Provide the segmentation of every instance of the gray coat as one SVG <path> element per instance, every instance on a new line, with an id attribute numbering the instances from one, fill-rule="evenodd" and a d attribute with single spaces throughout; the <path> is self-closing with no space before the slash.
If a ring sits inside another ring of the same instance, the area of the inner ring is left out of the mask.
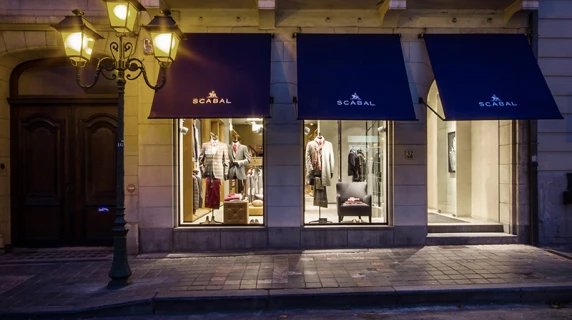
<path id="1" fill-rule="evenodd" d="M 331 179 L 333 178 L 334 168 L 334 155 L 332 143 L 328 141 L 324 141 L 324 144 L 321 150 L 322 159 L 321 157 L 322 168 L 321 177 L 323 185 L 327 186 L 331 185 Z M 310 184 L 310 177 L 312 173 L 313 169 L 313 160 L 316 150 L 317 143 L 314 141 L 310 141 L 306 147 L 306 184 Z"/>
<path id="2" fill-rule="evenodd" d="M 225 179 L 228 173 L 229 161 L 228 149 L 228 145 L 219 141 L 217 145 L 213 147 L 211 142 L 207 142 L 202 144 L 199 160 L 202 176 L 203 178 L 207 178 L 210 173 L 214 173 L 214 177 L 217 179 Z"/>
<path id="3" fill-rule="evenodd" d="M 229 144 L 228 151 L 230 162 L 229 174 L 229 179 L 233 179 L 246 180 L 246 173 L 245 166 L 250 163 L 251 158 L 248 150 L 247 146 L 243 145 L 239 143 L 237 147 L 237 151 L 235 153 L 233 148 L 233 144 Z M 233 165 L 233 161 L 237 163 L 237 166 Z"/>

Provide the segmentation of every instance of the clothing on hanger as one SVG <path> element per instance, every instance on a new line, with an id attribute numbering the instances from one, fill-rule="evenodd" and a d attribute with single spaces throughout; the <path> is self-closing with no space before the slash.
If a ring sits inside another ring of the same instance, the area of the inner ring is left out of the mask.
<path id="1" fill-rule="evenodd" d="M 200 151 L 201 146 L 199 142 L 199 131 L 195 123 L 193 123 L 192 128 L 193 132 L 192 133 L 193 143 L 193 147 L 194 159 L 197 160 L 199 159 Z"/>
<path id="2" fill-rule="evenodd" d="M 362 149 L 358 149 L 356 161 L 357 165 L 356 165 L 358 173 L 358 177 L 357 181 L 365 181 L 365 180 L 367 173 L 367 163 L 366 158 L 364 154 L 361 150 Z"/>
<path id="3" fill-rule="evenodd" d="M 193 173 L 193 209 L 195 210 L 201 207 L 202 207 L 202 201 L 203 203 L 202 194 L 202 187 L 201 178 L 195 173 Z"/>
<path id="4" fill-rule="evenodd" d="M 306 177 L 305 181 L 307 185 L 313 185 L 314 183 L 315 177 L 319 176 L 323 185 L 327 186 L 331 185 L 331 179 L 333 178 L 334 168 L 334 155 L 332 143 L 328 141 L 323 137 L 316 137 L 315 139 L 309 142 L 306 147 Z"/>
<path id="5" fill-rule="evenodd" d="M 352 148 L 348 154 L 348 176 L 352 176 L 353 181 L 357 180 L 359 174 L 358 173 L 356 165 L 357 151 Z"/>

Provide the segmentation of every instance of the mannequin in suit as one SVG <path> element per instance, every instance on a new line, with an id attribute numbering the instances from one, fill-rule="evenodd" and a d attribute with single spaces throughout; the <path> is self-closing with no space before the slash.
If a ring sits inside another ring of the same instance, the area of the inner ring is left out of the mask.
<path id="1" fill-rule="evenodd" d="M 229 163 L 228 145 L 219 141 L 217 135 L 211 133 L 211 141 L 202 144 L 199 160 L 200 167 L 202 172 L 202 177 L 206 179 L 206 186 L 205 207 L 215 209 L 220 208 L 220 185 L 222 179 L 227 179 Z"/>
<path id="2" fill-rule="evenodd" d="M 245 166 L 250 163 L 251 158 L 247 146 L 242 145 L 238 140 L 236 136 L 232 144 L 230 144 L 228 148 L 229 160 L 229 166 L 228 179 L 238 179 L 238 192 L 241 193 L 243 192 L 243 181 L 247 178 L 246 173 Z"/>

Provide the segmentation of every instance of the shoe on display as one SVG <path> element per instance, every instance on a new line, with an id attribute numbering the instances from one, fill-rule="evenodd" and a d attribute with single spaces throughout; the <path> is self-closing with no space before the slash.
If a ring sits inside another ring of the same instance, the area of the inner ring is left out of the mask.
<path id="1" fill-rule="evenodd" d="M 258 218 L 257 220 L 256 218 L 254 223 L 256 224 L 260 224 Z"/>
<path id="2" fill-rule="evenodd" d="M 249 222 L 249 224 L 254 224 L 254 220 L 252 218 Z"/>

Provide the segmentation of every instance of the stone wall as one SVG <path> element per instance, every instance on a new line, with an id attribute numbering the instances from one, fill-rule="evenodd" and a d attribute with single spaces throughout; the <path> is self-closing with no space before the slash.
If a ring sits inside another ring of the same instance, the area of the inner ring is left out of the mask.
<path id="1" fill-rule="evenodd" d="M 572 243 L 572 205 L 564 206 L 562 202 L 562 194 L 567 185 L 565 174 L 572 172 L 572 0 L 560 0 L 558 1 L 541 1 L 539 12 L 539 41 L 538 54 L 539 64 L 565 120 L 548 120 L 538 121 L 538 149 L 539 179 L 538 183 L 539 197 L 539 235 L 541 244 L 551 244 Z"/>
<path id="2" fill-rule="evenodd" d="M 273 117 L 266 122 L 264 135 L 265 140 L 267 223 L 269 236 L 253 231 L 249 233 L 227 229 L 214 234 L 194 229 L 182 234 L 175 227 L 176 206 L 174 191 L 178 180 L 174 178 L 173 155 L 174 126 L 172 120 L 148 120 L 154 93 L 141 79 L 127 84 L 125 113 L 125 141 L 126 185 L 131 184 L 136 187 L 135 192 L 126 194 L 127 220 L 131 231 L 128 235 L 130 253 L 196 249 L 214 249 L 231 246 L 239 246 L 300 247 L 301 243 L 313 243 L 312 247 L 319 247 L 321 241 L 335 238 L 339 247 L 387 244 L 396 245 L 424 245 L 427 231 L 427 171 L 426 142 L 427 136 L 426 109 L 418 103 L 420 97 L 425 98 L 434 79 L 423 40 L 416 38 L 421 33 L 523 32 L 523 29 L 504 29 L 502 11 L 492 13 L 457 12 L 454 20 L 449 13 L 435 13 L 425 16 L 419 12 L 408 12 L 399 19 L 399 28 L 379 28 L 379 14 L 372 10 L 305 10 L 277 13 L 276 21 L 278 28 L 271 30 L 260 30 L 258 26 L 258 9 L 233 10 L 189 9 L 174 12 L 174 17 L 184 32 L 222 32 L 227 33 L 274 32 L 271 60 L 272 67 L 271 94 L 274 98 Z M 389 220 L 395 232 L 387 232 L 380 238 L 378 229 L 369 232 L 336 230 L 330 235 L 301 229 L 303 184 L 302 179 L 302 124 L 297 119 L 292 99 L 297 93 L 295 32 L 322 33 L 400 33 L 412 99 L 419 122 L 399 122 L 389 128 L 393 133 L 393 139 L 389 141 L 390 155 L 389 164 L 394 169 L 390 178 L 392 184 Z M 8 163 L 8 168 L 0 171 L 0 229 L 7 243 L 9 236 L 9 136 L 8 80 L 11 70 L 19 63 L 35 58 L 64 55 L 61 40 L 55 31 L 2 31 L 0 46 L 0 160 Z M 0 26 L 16 30 L 19 24 L 29 26 L 36 24 L 38 29 L 47 28 L 47 23 L 57 23 L 74 8 L 81 8 L 100 31 L 108 31 L 103 3 L 99 0 L 26 1 L 0 2 Z M 152 56 L 143 56 L 138 45 L 138 57 L 144 58 L 151 78 L 156 80 L 158 69 Z M 113 34 L 107 32 L 106 39 L 96 42 L 96 52 L 104 53 Z M 405 150 L 415 150 L 415 159 L 404 159 Z M 150 19 L 145 13 L 141 22 L 145 23 Z M 142 31 L 138 41 L 147 35 Z"/>

